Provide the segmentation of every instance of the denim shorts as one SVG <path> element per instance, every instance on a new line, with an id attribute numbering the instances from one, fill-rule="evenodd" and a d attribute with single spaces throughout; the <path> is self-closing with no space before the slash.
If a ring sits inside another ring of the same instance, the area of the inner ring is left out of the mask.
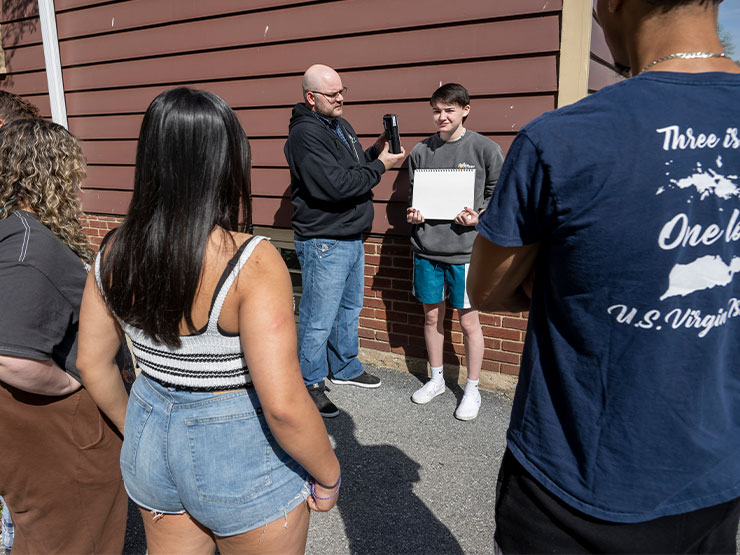
<path id="1" fill-rule="evenodd" d="M 125 433 L 120 462 L 125 486 L 130 498 L 142 508 L 165 514 L 180 514 L 184 512 L 219 536 L 230 536 L 256 529 L 282 517 L 305 501 L 309 493 L 306 471 L 280 447 L 268 427 L 254 388 L 223 393 L 181 391 L 169 388 L 141 374 L 136 380 L 131 390 L 126 416 Z"/>

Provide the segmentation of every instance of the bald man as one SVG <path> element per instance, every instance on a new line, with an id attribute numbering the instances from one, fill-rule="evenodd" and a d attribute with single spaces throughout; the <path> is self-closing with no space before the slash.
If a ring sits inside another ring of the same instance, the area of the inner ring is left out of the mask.
<path id="1" fill-rule="evenodd" d="M 297 255 L 302 269 L 303 289 L 299 311 L 298 342 L 300 364 L 305 383 L 321 415 L 326 418 L 337 416 L 340 410 L 324 395 L 324 379 L 329 375 L 333 384 L 375 388 L 381 384 L 379 378 L 365 372 L 358 358 L 358 321 L 363 302 L 364 284 L 364 250 L 361 233 L 370 227 L 373 219 L 372 188 L 378 184 L 384 172 L 401 162 L 405 154 L 391 154 L 383 134 L 369 149 L 363 151 L 353 128 L 342 116 L 344 96 L 347 92 L 338 73 L 326 65 L 313 65 L 305 72 L 302 83 L 303 101 L 293 108 L 289 137 L 283 149 L 291 171 L 291 191 L 294 210 L 292 221 Z"/>

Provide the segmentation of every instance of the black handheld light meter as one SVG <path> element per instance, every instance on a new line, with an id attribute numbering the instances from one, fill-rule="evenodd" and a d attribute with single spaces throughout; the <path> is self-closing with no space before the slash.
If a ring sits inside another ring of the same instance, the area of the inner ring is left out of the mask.
<path id="1" fill-rule="evenodd" d="M 398 116 L 395 114 L 385 114 L 383 117 L 383 123 L 385 131 L 385 134 L 389 144 L 389 151 L 395 154 L 402 153 L 401 149 L 400 136 L 398 126 Z"/>

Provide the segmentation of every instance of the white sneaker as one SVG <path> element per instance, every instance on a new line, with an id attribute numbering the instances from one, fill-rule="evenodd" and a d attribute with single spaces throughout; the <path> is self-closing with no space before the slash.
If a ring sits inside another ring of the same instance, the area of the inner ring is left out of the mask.
<path id="1" fill-rule="evenodd" d="M 455 413 L 455 417 L 460 420 L 467 421 L 475 419 L 478 414 L 481 402 L 480 394 L 478 392 L 474 393 L 468 393 L 464 394 L 463 398 Z"/>
<path id="2" fill-rule="evenodd" d="M 414 403 L 419 404 L 425 404 L 429 402 L 434 398 L 444 393 L 445 389 L 445 385 L 444 381 L 439 382 L 432 380 L 430 380 L 420 388 L 414 392 L 411 398 Z"/>

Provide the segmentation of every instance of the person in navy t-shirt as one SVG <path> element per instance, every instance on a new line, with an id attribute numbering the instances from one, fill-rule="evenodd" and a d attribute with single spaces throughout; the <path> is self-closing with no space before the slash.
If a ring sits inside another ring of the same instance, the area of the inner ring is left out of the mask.
<path id="1" fill-rule="evenodd" d="M 480 220 L 467 286 L 472 303 L 481 310 L 530 310 L 529 327 L 497 491 L 495 540 L 502 552 L 734 552 L 740 506 L 740 134 L 740 68 L 725 56 L 716 31 L 719 0 L 598 0 L 597 14 L 617 66 L 630 68 L 634 77 L 602 90 L 573 105 L 543 115 L 524 127 L 511 147 L 489 207 Z"/>

